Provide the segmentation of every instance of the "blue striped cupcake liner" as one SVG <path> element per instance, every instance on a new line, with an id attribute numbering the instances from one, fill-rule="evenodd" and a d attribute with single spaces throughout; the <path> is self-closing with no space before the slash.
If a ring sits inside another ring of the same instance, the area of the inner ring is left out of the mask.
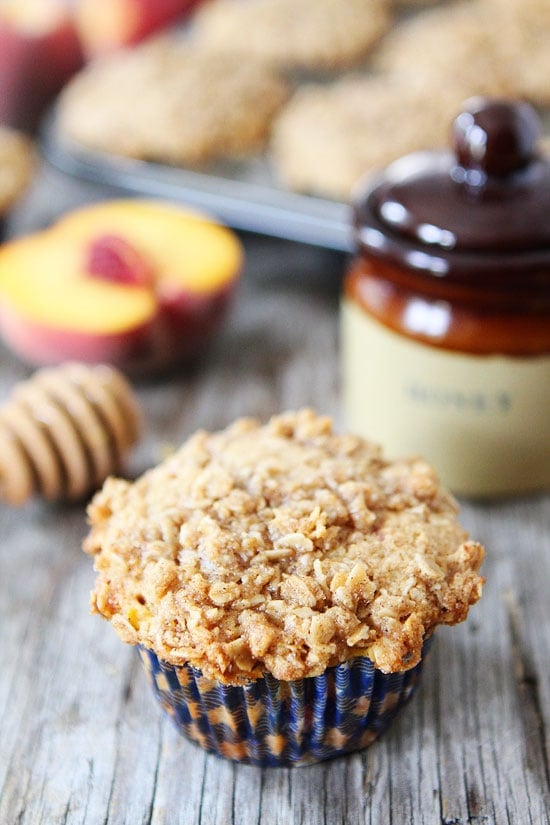
<path id="1" fill-rule="evenodd" d="M 431 642 L 429 637 L 424 643 L 421 662 L 412 669 L 394 674 L 383 674 L 367 657 L 356 657 L 347 662 L 329 668 L 320 676 L 285 682 L 268 675 L 241 686 L 228 686 L 203 676 L 200 671 L 189 665 L 177 667 L 160 660 L 151 650 L 138 646 L 139 654 L 157 699 L 183 734 L 209 752 L 242 763 L 259 766 L 297 766 L 311 764 L 365 748 L 384 732 L 394 718 L 411 697 L 418 683 Z"/>

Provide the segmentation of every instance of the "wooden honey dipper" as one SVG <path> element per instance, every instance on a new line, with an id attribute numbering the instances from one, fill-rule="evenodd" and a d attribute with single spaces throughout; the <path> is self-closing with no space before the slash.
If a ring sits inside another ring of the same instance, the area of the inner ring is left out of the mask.
<path id="1" fill-rule="evenodd" d="M 16 385 L 7 401 L 0 409 L 0 498 L 10 504 L 20 505 L 36 493 L 51 501 L 80 499 L 100 486 L 108 475 L 118 471 L 128 450 L 137 440 L 140 430 L 140 414 L 133 390 L 120 372 L 109 366 L 66 363 L 58 367 L 41 369 L 28 380 Z"/>

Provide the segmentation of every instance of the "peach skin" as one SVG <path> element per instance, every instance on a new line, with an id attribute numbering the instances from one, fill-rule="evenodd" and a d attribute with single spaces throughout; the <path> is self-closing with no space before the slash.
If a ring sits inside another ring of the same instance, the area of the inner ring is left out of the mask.
<path id="1" fill-rule="evenodd" d="M 0 334 L 8 346 L 25 361 L 35 365 L 53 364 L 68 359 L 115 364 L 130 372 L 148 374 L 194 357 L 208 342 L 222 320 L 236 286 L 243 261 L 242 248 L 234 233 L 202 216 L 178 207 L 145 200 L 124 200 L 101 203 L 71 212 L 46 231 L 18 239 L 0 248 Z"/>
<path id="2" fill-rule="evenodd" d="M 35 129 L 46 108 L 73 74 L 83 66 L 83 55 L 79 37 L 72 17 L 65 3 L 60 0 L 4 0 L 0 5 L 0 122 L 6 125 L 25 130 Z"/>
<path id="3" fill-rule="evenodd" d="M 134 44 L 160 29 L 173 23 L 184 16 L 196 4 L 198 0 L 76 0 L 75 13 L 81 38 L 88 56 L 93 57 L 112 51 L 117 48 Z"/>

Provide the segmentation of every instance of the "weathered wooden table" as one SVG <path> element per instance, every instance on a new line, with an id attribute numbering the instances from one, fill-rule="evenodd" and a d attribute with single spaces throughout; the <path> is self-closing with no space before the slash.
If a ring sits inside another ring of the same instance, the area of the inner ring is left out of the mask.
<path id="1" fill-rule="evenodd" d="M 463 522 L 487 547 L 485 595 L 464 626 L 440 630 L 418 694 L 384 738 L 360 754 L 311 768 L 261 770 L 221 761 L 180 738 L 154 702 L 133 650 L 123 645 L 105 622 L 88 614 L 88 594 L 93 578 L 91 561 L 79 549 L 86 527 L 83 507 L 52 507 L 35 502 L 17 511 L 0 505 L 2 544 L 0 548 L 0 825 L 78 824 L 101 825 L 183 825 L 367 823 L 405 825 L 508 823 L 540 825 L 550 822 L 550 501 L 544 497 L 463 506 Z M 307 404 L 340 418 L 338 391 L 337 322 L 338 283 L 344 260 L 336 255 L 255 237 L 246 239 L 248 263 L 239 302 L 221 338 L 196 369 L 138 389 L 148 422 L 146 437 L 134 454 L 129 471 L 134 475 L 157 460 L 167 443 L 181 442 L 195 427 L 218 428 L 242 413 L 261 416 Z M 17 220 L 16 230 L 40 225 L 67 206 L 101 194 L 92 187 L 77 187 L 52 176 L 42 180 Z M 2 349 L 0 353 L 1 396 L 27 372 Z"/>

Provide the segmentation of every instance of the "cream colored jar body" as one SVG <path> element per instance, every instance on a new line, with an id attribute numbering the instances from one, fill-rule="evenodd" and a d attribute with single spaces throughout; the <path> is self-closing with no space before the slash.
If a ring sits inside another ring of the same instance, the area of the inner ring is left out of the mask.
<path id="1" fill-rule="evenodd" d="M 377 289 L 374 269 L 358 261 L 349 274 L 342 306 L 342 347 L 344 408 L 348 427 L 381 443 L 392 456 L 420 453 L 435 465 L 444 483 L 460 496 L 510 495 L 550 487 L 550 315 L 495 314 L 436 298 L 409 293 L 396 302 L 397 289 L 381 276 Z M 522 326 L 526 328 L 522 348 L 519 338 Z M 465 329 L 469 329 L 470 345 L 466 350 Z M 453 336 L 453 326 L 458 326 L 458 336 Z"/>

